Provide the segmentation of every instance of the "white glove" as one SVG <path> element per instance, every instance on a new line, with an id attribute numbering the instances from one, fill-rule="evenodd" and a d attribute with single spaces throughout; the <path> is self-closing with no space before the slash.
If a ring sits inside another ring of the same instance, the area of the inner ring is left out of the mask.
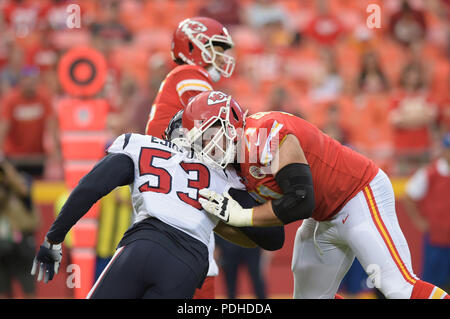
<path id="1" fill-rule="evenodd" d="M 238 227 L 252 226 L 253 208 L 245 209 L 226 192 L 222 195 L 216 193 L 216 192 L 206 189 L 200 189 L 199 194 L 206 198 L 199 198 L 199 201 L 202 206 L 204 210 L 211 214 L 216 216 L 227 224 Z"/>

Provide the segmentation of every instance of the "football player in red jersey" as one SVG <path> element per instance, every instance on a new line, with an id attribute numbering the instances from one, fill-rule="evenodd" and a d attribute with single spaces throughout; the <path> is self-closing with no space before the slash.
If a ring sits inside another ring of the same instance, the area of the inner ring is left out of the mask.
<path id="1" fill-rule="evenodd" d="M 197 17 L 184 20 L 178 26 L 173 35 L 171 52 L 172 58 L 178 65 L 166 77 L 163 81 L 151 109 L 146 129 L 146 134 L 161 137 L 165 129 L 172 118 L 177 112 L 185 108 L 189 100 L 201 92 L 213 90 L 213 83 L 218 81 L 222 77 L 230 77 L 236 64 L 234 58 L 224 52 L 235 46 L 226 28 L 215 20 L 204 17 Z"/>
<path id="2" fill-rule="evenodd" d="M 373 283 L 387 298 L 449 298 L 448 294 L 440 288 L 418 279 L 412 271 L 409 248 L 398 223 L 395 210 L 395 198 L 391 183 L 386 174 L 369 159 L 334 140 L 303 119 L 284 112 L 263 112 L 247 117 L 239 162 L 242 176 L 249 191 L 264 204 L 250 209 L 244 209 L 226 193 L 221 195 L 204 188 L 200 193 L 205 199 L 200 199 L 203 208 L 233 226 L 262 226 L 286 224 L 299 220 L 303 222 L 296 235 L 292 263 L 294 278 L 294 298 L 334 298 L 340 283 L 356 257 L 365 269 Z"/>
<path id="3" fill-rule="evenodd" d="M 157 95 L 151 108 L 146 128 L 146 134 L 160 138 L 164 136 L 164 132 L 173 116 L 179 111 L 185 108 L 191 98 L 202 92 L 213 90 L 213 83 L 218 81 L 222 77 L 229 77 L 233 72 L 236 60 L 225 52 L 234 46 L 231 36 L 225 27 L 216 20 L 204 17 L 193 17 L 180 22 L 173 35 L 171 51 L 172 58 L 178 65 L 166 77 L 161 84 Z M 218 268 L 211 256 L 210 272 L 202 288 L 196 292 L 194 298 L 206 298 L 211 299 L 215 297 L 214 288 L 214 278 L 218 273 Z M 210 255 L 213 256 L 214 244 L 214 236 L 212 235 L 210 247 Z"/>

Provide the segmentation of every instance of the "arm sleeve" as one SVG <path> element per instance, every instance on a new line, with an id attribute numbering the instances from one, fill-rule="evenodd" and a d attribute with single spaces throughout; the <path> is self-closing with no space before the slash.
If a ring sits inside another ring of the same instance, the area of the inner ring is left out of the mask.
<path id="1" fill-rule="evenodd" d="M 62 208 L 60 213 L 51 227 L 47 235 L 48 240 L 53 243 L 59 243 L 63 241 L 67 233 L 76 222 L 84 216 L 92 206 L 101 198 L 119 186 L 127 185 L 132 183 L 134 179 L 134 164 L 131 158 L 124 154 L 109 154 L 99 161 L 89 173 L 83 177 L 71 193 L 68 199 Z"/>
<path id="2" fill-rule="evenodd" d="M 262 248 L 266 250 L 272 251 L 277 250 L 283 247 L 285 238 L 284 226 L 272 226 L 270 227 L 243 227 L 239 228 L 245 235 Z M 232 188 L 230 188 L 228 192 L 232 198 L 238 202 L 244 208 L 251 208 L 260 204 L 247 192 L 248 191 Z"/>

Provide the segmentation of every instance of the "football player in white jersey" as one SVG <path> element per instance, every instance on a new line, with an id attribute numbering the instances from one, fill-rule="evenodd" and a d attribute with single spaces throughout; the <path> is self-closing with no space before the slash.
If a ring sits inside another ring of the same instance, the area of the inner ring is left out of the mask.
<path id="1" fill-rule="evenodd" d="M 170 141 L 137 134 L 123 134 L 116 139 L 107 151 L 108 155 L 104 158 L 83 178 L 72 192 L 57 218 L 51 227 L 33 262 L 32 275 L 38 273 L 38 279 L 47 282 L 57 273 L 62 255 L 61 244 L 70 228 L 86 213 L 95 202 L 118 186 L 130 185 L 133 208 L 136 216 L 134 224 L 125 233 L 113 257 L 88 294 L 88 298 L 191 298 L 196 288 L 200 287 L 207 273 L 209 263 L 207 246 L 212 231 L 242 246 L 253 247 L 258 240 L 255 234 L 247 235 L 239 229 L 227 225 L 203 211 L 199 202 L 199 189 L 207 187 L 218 192 L 227 191 L 230 187 L 243 188 L 235 171 L 227 167 L 234 159 L 236 138 L 245 121 L 245 115 L 241 108 L 231 97 L 219 92 L 206 92 L 192 99 L 204 99 L 211 106 L 208 112 L 199 112 L 194 107 L 198 103 L 189 103 L 182 115 L 182 125 L 187 131 L 186 136 Z M 272 233 L 281 234 L 282 228 L 273 229 L 269 236 L 263 234 L 258 238 L 271 239 L 273 247 L 280 248 L 284 240 L 284 232 L 280 237 Z"/>

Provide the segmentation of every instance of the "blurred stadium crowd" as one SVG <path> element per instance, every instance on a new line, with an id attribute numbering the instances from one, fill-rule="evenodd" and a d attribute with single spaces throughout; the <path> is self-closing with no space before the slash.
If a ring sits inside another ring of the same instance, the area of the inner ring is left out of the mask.
<path id="1" fill-rule="evenodd" d="M 57 76 L 57 64 L 61 55 L 68 49 L 78 45 L 92 45 L 104 54 L 109 64 L 108 82 L 101 94 L 109 100 L 112 110 L 125 116 L 110 118 L 115 130 L 143 132 L 152 101 L 161 81 L 173 65 L 170 56 L 171 34 L 178 23 L 186 17 L 202 15 L 217 19 L 229 28 L 236 45 L 234 51 L 238 67 L 231 79 L 222 80 L 218 87 L 230 93 L 252 112 L 280 109 L 300 115 L 322 128 L 330 134 L 373 159 L 391 174 L 410 174 L 417 165 L 428 160 L 436 147 L 437 133 L 448 129 L 450 121 L 449 100 L 450 69 L 449 2 L 444 0 L 418 1 L 387 0 L 382 1 L 304 0 L 283 0 L 277 1 L 255 0 L 235 1 L 171 0 L 77 1 L 81 8 L 81 29 L 67 29 L 67 7 L 70 1 L 16 1 L 2 0 L 0 4 L 0 73 L 1 95 L 5 99 L 19 83 L 21 77 L 39 70 L 37 76 L 51 102 L 63 95 Z M 367 5 L 375 3 L 381 7 L 381 28 L 369 29 L 366 23 L 370 13 L 366 12 Z"/>
<path id="2" fill-rule="evenodd" d="M 15 134 L 8 134 L 3 127 L 0 131 L 0 151 L 9 158 L 45 159 L 45 165 L 35 174 L 46 179 L 63 179 L 57 129 L 53 116 L 57 103 L 65 95 L 58 78 L 58 60 L 68 49 L 78 46 L 93 46 L 107 58 L 108 75 L 106 84 L 98 96 L 107 100 L 110 108 L 108 127 L 111 137 L 130 131 L 143 133 L 153 100 L 164 77 L 175 65 L 169 56 L 172 32 L 180 21 L 191 16 L 206 16 L 216 19 L 228 27 L 235 44 L 236 69 L 231 78 L 221 80 L 215 88 L 231 94 L 251 112 L 281 110 L 301 116 L 323 129 L 328 134 L 371 158 L 390 175 L 408 177 L 419 167 L 428 163 L 440 150 L 442 137 L 450 128 L 450 0 L 236 0 L 83 0 L 77 1 L 55 0 L 0 0 L 0 93 L 2 118 L 14 118 L 13 105 L 19 105 L 29 92 L 37 92 L 38 102 L 43 103 L 46 122 Z M 81 9 L 81 27 L 70 29 L 67 25 L 67 5 L 77 3 Z M 377 4 L 381 9 L 380 28 L 368 28 L 367 20 L 371 13 L 366 11 L 368 4 Z M 51 130 L 44 131 L 46 124 Z"/>

